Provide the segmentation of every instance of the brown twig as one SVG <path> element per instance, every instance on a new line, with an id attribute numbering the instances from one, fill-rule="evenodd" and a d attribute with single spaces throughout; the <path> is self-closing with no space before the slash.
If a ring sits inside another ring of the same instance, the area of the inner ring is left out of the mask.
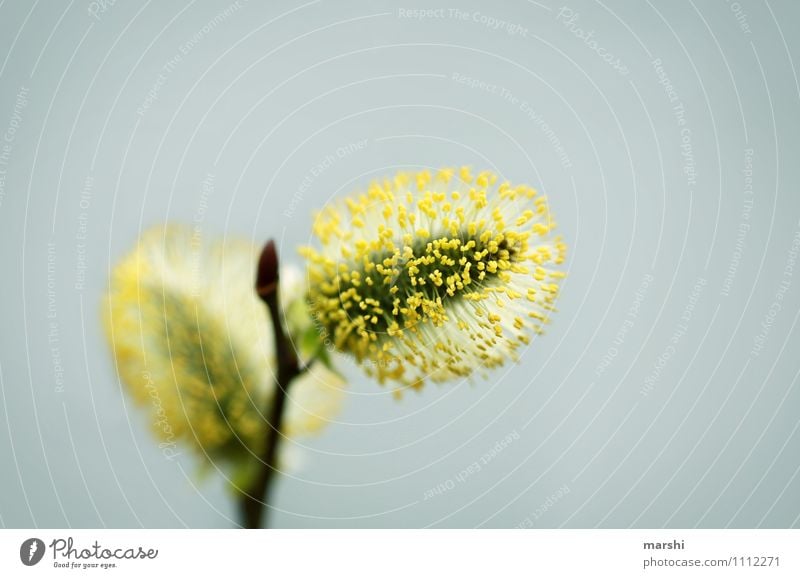
<path id="1" fill-rule="evenodd" d="M 296 355 L 281 322 L 279 292 L 278 257 L 274 241 L 270 240 L 263 249 L 259 263 L 256 284 L 256 291 L 269 310 L 275 341 L 277 364 L 277 372 L 275 378 L 275 391 L 268 414 L 268 426 L 264 448 L 260 457 L 260 465 L 258 474 L 251 487 L 242 496 L 242 511 L 245 528 L 258 528 L 262 526 L 265 505 L 268 501 L 270 485 L 274 475 L 277 471 L 277 450 L 280 442 L 283 413 L 288 388 L 293 379 L 302 372 Z"/>

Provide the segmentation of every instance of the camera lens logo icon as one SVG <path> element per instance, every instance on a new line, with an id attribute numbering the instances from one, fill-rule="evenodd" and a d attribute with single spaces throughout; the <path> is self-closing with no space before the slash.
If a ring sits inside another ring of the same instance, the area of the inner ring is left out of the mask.
<path id="1" fill-rule="evenodd" d="M 20 548 L 20 558 L 23 564 L 27 566 L 33 566 L 40 562 L 45 553 L 45 545 L 43 541 L 37 538 L 29 538 L 23 542 Z"/>

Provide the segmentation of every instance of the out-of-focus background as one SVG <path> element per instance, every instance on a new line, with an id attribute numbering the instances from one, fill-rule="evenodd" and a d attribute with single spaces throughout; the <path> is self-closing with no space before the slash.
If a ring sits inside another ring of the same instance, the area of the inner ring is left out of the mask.
<path id="1" fill-rule="evenodd" d="M 189 223 L 211 237 L 278 238 L 283 261 L 299 263 L 294 247 L 309 241 L 312 210 L 395 169 L 471 164 L 546 192 L 570 249 L 567 278 L 553 323 L 516 364 L 474 381 L 427 387 L 398 401 L 345 360 L 349 391 L 343 413 L 318 437 L 298 439 L 293 449 L 298 465 L 275 486 L 272 525 L 282 527 L 785 527 L 800 525 L 800 470 L 798 322 L 800 282 L 799 109 L 797 3 L 787 0 L 612 2 L 569 1 L 451 2 L 445 6 L 380 2 L 128 2 L 101 0 L 54 3 L 9 0 L 0 4 L 0 464 L 0 525 L 7 527 L 230 527 L 237 523 L 237 509 L 221 478 L 201 478 L 190 452 L 170 459 L 158 449 L 147 417 L 121 389 L 100 323 L 100 302 L 111 267 L 147 227 L 167 221 Z"/>

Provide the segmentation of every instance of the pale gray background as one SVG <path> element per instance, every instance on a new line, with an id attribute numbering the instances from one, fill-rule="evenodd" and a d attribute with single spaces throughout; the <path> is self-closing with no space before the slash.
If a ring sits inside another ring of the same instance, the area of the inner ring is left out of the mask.
<path id="1" fill-rule="evenodd" d="M 468 163 L 495 169 L 511 180 L 528 182 L 547 193 L 569 245 L 568 276 L 553 325 L 518 364 L 472 384 L 431 386 L 398 402 L 350 365 L 344 364 L 352 388 L 342 416 L 318 438 L 302 440 L 305 465 L 276 485 L 273 525 L 288 527 L 511 527 L 527 523 L 540 527 L 784 527 L 800 525 L 798 275 L 783 274 L 800 229 L 797 40 L 798 3 L 791 1 L 569 2 L 579 17 L 569 29 L 558 16 L 562 4 L 550 1 L 453 2 L 468 18 L 407 19 L 389 2 L 243 2 L 211 30 L 203 28 L 230 5 L 224 2 L 105 2 L 105 11 L 85 0 L 60 3 L 11 0 L 0 3 L 0 139 L 13 123 L 18 92 L 28 89 L 0 193 L 0 320 L 0 526 L 225 527 L 235 524 L 235 506 L 219 479 L 197 482 L 192 456 L 168 462 L 154 443 L 145 415 L 121 392 L 101 330 L 98 307 L 110 264 L 131 248 L 141 228 L 168 220 L 190 223 L 198 212 L 202 182 L 212 172 L 216 183 L 201 225 L 205 233 L 280 239 L 284 260 L 296 260 L 293 247 L 309 239 L 311 210 L 396 168 Z M 660 58 L 685 112 L 697 184 L 688 187 L 678 124 L 652 62 Z M 666 349 L 699 278 L 707 280 L 686 330 L 648 396 L 640 391 Z M 745 151 L 753 148 L 753 206 L 738 265 L 734 255 L 743 212 Z M 339 148 L 366 139 L 364 150 L 339 158 L 300 195 L 297 189 L 315 165 Z M 464 482 L 456 476 L 509 433 L 520 437 Z M 77 240 L 82 211 L 88 227 L 86 286 L 76 290 Z M 620 344 L 613 343 L 646 274 L 655 278 L 641 300 L 640 313 Z M 573 33 L 580 27 L 631 71 L 622 75 Z M 494 93 L 453 81 L 454 72 L 499 87 Z M 163 68 L 198 31 L 198 43 L 169 70 Z M 777 315 L 768 314 L 782 280 L 790 283 Z M 55 391 L 54 354 L 63 362 L 64 392 Z M 149 110 L 137 113 L 163 71 L 165 77 Z M 618 355 L 601 376 L 595 369 L 612 346 Z M 94 179 L 88 208 L 80 203 L 86 177 Z M 57 342 L 49 343 L 49 310 L 56 314 Z M 453 488 L 427 501 L 424 493 L 440 484 Z M 762 354 L 752 355 L 754 339 L 766 332 Z M 569 163 L 555 151 L 551 136 L 560 139 Z M 493 30 L 480 15 L 510 23 Z M 52 296 L 48 297 L 48 248 L 50 244 Z M 521 102 L 528 102 L 540 121 L 527 117 Z M 721 292 L 732 263 L 729 296 Z M 570 493 L 548 501 L 564 485 Z M 520 100 L 505 100 L 499 86 Z"/>

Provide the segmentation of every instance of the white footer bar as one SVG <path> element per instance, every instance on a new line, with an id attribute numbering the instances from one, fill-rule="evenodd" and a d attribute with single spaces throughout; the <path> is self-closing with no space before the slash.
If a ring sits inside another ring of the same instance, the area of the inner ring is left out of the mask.
<path id="1" fill-rule="evenodd" d="M 768 578 L 800 576 L 800 530 L 338 530 L 72 530 L 45 529 L 39 530 L 0 530 L 0 576 L 81 575 L 118 577 L 196 573 L 202 577 L 232 572 L 237 576 L 249 576 L 290 578 L 295 576 L 400 577 L 434 576 L 438 577 L 573 576 L 756 576 Z"/>

